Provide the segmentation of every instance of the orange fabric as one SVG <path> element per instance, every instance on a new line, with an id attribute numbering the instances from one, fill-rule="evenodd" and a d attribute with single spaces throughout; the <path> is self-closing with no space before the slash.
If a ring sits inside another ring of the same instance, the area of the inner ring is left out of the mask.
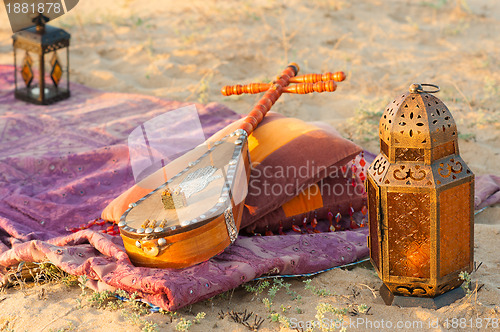
<path id="1" fill-rule="evenodd" d="M 259 126 L 250 136 L 248 141 L 250 154 L 252 162 L 261 162 L 272 153 L 284 145 L 296 138 L 307 133 L 318 129 L 318 127 L 304 122 L 302 120 L 291 118 L 280 118 L 268 123 L 267 125 Z M 259 144 L 259 142 L 266 142 L 266 144 Z"/>
<path id="2" fill-rule="evenodd" d="M 286 216 L 289 217 L 298 215 L 318 209 L 323 207 L 323 200 L 319 186 L 317 184 L 313 184 L 303 191 L 298 195 L 281 206 Z"/>
<path id="3" fill-rule="evenodd" d="M 135 202 L 146 195 L 152 191 L 152 189 L 146 188 L 142 188 L 137 185 L 134 185 L 126 191 L 112 201 L 103 211 L 101 215 L 102 219 L 110 221 L 119 222 L 121 215 L 127 210 L 130 203 Z"/>

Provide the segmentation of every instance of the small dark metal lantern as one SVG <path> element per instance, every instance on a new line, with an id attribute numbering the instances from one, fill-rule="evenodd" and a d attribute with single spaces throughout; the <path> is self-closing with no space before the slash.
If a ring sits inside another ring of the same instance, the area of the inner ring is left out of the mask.
<path id="1" fill-rule="evenodd" d="M 368 240 L 371 261 L 384 284 L 380 292 L 386 304 L 397 304 L 403 306 L 419 306 L 436 308 L 454 301 L 461 296 L 459 287 L 463 281 L 458 277 L 461 271 L 471 272 L 473 267 L 474 175 L 459 155 L 457 127 L 450 112 L 443 102 L 431 94 L 440 90 L 437 86 L 428 84 L 413 84 L 408 92 L 403 94 L 388 105 L 380 121 L 379 130 L 381 151 L 369 168 L 367 180 L 369 227 L 370 234 Z M 435 91 L 424 91 L 422 85 L 435 87 Z"/>
<path id="2" fill-rule="evenodd" d="M 62 29 L 46 25 L 49 19 L 41 14 L 40 14 L 32 20 L 37 25 L 13 34 L 15 76 L 15 97 L 28 102 L 41 105 L 48 105 L 70 97 L 69 82 L 69 54 L 70 34 Z M 58 57 L 58 53 L 63 53 L 62 57 Z"/>

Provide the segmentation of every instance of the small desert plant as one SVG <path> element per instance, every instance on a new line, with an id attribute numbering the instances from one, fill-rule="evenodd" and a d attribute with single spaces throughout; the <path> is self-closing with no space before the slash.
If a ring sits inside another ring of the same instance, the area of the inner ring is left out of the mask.
<path id="1" fill-rule="evenodd" d="M 435 1 L 423 1 L 421 4 L 425 6 L 431 7 L 435 9 L 439 10 L 443 8 L 448 4 L 448 0 L 439 0 Z M 469 6 L 467 2 L 467 0 L 456 0 L 455 3 L 455 7 L 470 13 L 471 11 Z"/>
<path id="2" fill-rule="evenodd" d="M 82 296 L 86 295 L 86 284 L 88 281 L 89 280 L 87 276 L 85 275 L 83 275 L 79 277 L 78 281 L 78 285 L 81 289 L 82 292 L 81 295 Z"/>
<path id="3" fill-rule="evenodd" d="M 129 322 L 134 325 L 141 326 L 143 332 L 153 332 L 158 331 L 158 326 L 157 324 L 147 320 L 142 317 L 144 315 L 139 312 L 132 310 L 133 311 L 127 310 L 123 310 L 122 312 L 122 316 Z"/>
<path id="4" fill-rule="evenodd" d="M 278 313 L 272 313 L 270 317 L 272 322 L 278 322 L 281 326 L 285 328 L 289 328 L 290 326 L 290 319 L 285 316 Z"/>
<path id="5" fill-rule="evenodd" d="M 365 304 L 361 304 L 357 306 L 357 311 L 362 314 L 363 314 L 367 313 L 370 308 Z"/>
<path id="6" fill-rule="evenodd" d="M 142 329 L 143 332 L 154 332 L 158 331 L 158 326 L 157 324 L 150 321 L 145 321 L 143 326 Z"/>
<path id="7" fill-rule="evenodd" d="M 322 288 L 318 288 L 312 285 L 311 286 L 312 279 L 311 279 L 304 280 L 305 285 L 306 283 L 305 289 L 311 290 L 316 295 L 324 297 L 330 296 L 334 295 L 331 292 L 326 289 Z"/>
<path id="8" fill-rule="evenodd" d="M 77 331 L 77 329 L 72 322 L 68 324 L 68 326 L 61 328 L 57 329 L 50 329 L 49 332 L 66 332 Z"/>
<path id="9" fill-rule="evenodd" d="M 358 109 L 355 110 L 354 116 L 350 118 L 346 121 L 345 133 L 351 140 L 365 142 L 375 140 L 378 138 L 378 129 L 381 116 L 382 117 L 386 100 L 379 100 L 369 102 L 363 102 Z"/>
<path id="10" fill-rule="evenodd" d="M 270 285 L 269 281 L 265 280 L 266 281 L 258 281 L 254 284 L 252 284 L 248 283 L 243 285 L 243 286 L 247 292 L 253 293 L 256 296 L 260 294 Z"/>
<path id="11" fill-rule="evenodd" d="M 99 309 L 103 309 L 107 308 L 109 303 L 113 301 L 119 301 L 116 297 L 113 292 L 109 291 L 103 291 L 101 292 L 94 292 L 87 300 L 93 308 L 94 307 L 95 307 Z"/>
<path id="12" fill-rule="evenodd" d="M 39 263 L 38 266 L 38 270 L 34 278 L 35 282 L 43 280 L 49 282 L 60 282 L 69 287 L 78 285 L 78 277 L 67 273 L 51 263 Z"/>
<path id="13" fill-rule="evenodd" d="M 124 308 L 122 311 L 122 316 L 128 321 L 132 324 L 136 325 L 141 327 L 143 332 L 153 332 L 158 331 L 158 324 L 154 323 L 143 318 L 146 315 L 150 313 L 150 312 L 145 306 L 142 302 L 136 301 L 137 296 L 136 292 L 129 294 L 122 290 L 118 290 L 113 293 L 115 297 L 122 298 L 130 303 L 130 307 Z"/>
<path id="14" fill-rule="evenodd" d="M 461 271 L 459 275 L 459 278 L 464 281 L 461 287 L 463 288 L 467 295 L 469 295 L 472 293 L 471 286 L 471 277 L 469 273 L 465 271 Z"/>
<path id="15" fill-rule="evenodd" d="M 209 100 L 209 92 L 210 84 L 213 76 L 212 72 L 208 74 L 203 76 L 199 83 L 197 91 L 198 95 L 197 101 L 200 103 L 204 104 L 208 102 Z"/>
<path id="16" fill-rule="evenodd" d="M 273 304 L 271 300 L 267 297 L 262 299 L 262 303 L 264 304 L 268 311 L 272 313 L 273 312 L 272 305 Z"/>
<path id="17" fill-rule="evenodd" d="M 188 320 L 184 319 L 186 318 L 181 318 L 179 322 L 176 326 L 176 330 L 179 331 L 188 331 L 192 325 L 193 324 L 198 324 L 202 321 L 201 320 L 205 318 L 206 314 L 205 312 L 201 312 L 197 314 L 193 320 L 194 321 Z"/>
<path id="18" fill-rule="evenodd" d="M 348 308 L 335 308 L 332 304 L 326 303 L 319 303 L 316 308 L 317 311 L 315 317 L 320 324 L 319 328 L 323 331 L 334 331 L 337 327 L 341 327 L 340 331 L 345 331 L 344 322 L 344 318 L 348 313 Z M 332 313 L 335 318 L 328 320 L 325 319 L 325 313 Z M 330 322 L 326 325 L 325 322 Z"/>

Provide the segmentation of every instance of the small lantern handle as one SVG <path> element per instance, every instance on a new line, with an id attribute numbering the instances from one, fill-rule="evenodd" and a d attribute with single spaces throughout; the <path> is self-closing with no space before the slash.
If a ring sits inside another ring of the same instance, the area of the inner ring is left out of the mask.
<path id="1" fill-rule="evenodd" d="M 428 93 L 436 93 L 440 91 L 440 87 L 434 84 L 422 83 L 423 84 L 413 83 L 409 88 L 410 93 L 423 93 L 421 92 Z M 429 86 L 435 88 L 435 90 L 427 90 L 427 91 L 423 89 L 423 86 Z"/>

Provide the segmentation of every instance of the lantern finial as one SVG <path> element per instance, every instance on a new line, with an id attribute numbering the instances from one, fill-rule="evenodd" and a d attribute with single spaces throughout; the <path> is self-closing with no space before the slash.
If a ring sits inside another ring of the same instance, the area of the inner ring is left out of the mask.
<path id="1" fill-rule="evenodd" d="M 48 21 L 49 23 L 50 18 L 46 16 L 45 16 L 41 13 L 39 13 L 36 17 L 32 19 L 32 22 L 36 24 L 36 31 L 39 33 L 43 34 L 45 31 L 45 26 Z"/>
<path id="2" fill-rule="evenodd" d="M 409 92 L 412 93 L 418 93 L 422 91 L 423 91 L 422 85 L 417 83 L 413 83 L 409 88 Z"/>
<path id="3" fill-rule="evenodd" d="M 423 93 L 421 92 L 428 93 L 436 93 L 440 91 L 440 90 L 439 86 L 432 84 L 421 83 L 423 84 L 416 83 L 414 83 L 410 85 L 409 90 L 410 93 Z M 435 88 L 435 90 L 425 90 L 424 91 L 423 86 L 429 86 Z"/>

